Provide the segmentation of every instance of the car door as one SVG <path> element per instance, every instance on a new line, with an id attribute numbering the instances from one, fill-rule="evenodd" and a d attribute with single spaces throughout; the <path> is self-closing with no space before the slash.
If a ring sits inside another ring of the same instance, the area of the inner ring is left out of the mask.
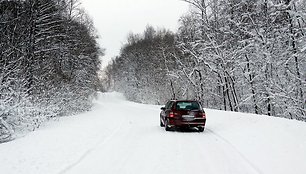
<path id="1" fill-rule="evenodd" d="M 162 109 L 160 115 L 161 119 L 163 123 L 165 122 L 166 112 L 167 107 L 170 101 L 169 101 L 165 104 L 165 108 L 164 106 L 165 109 Z"/>
<path id="2" fill-rule="evenodd" d="M 166 118 L 169 113 L 171 110 L 172 106 L 174 102 L 172 101 L 168 101 L 165 106 L 165 110 L 162 110 L 160 116 L 161 114 L 161 117 L 164 124 L 166 119 Z"/>
<path id="3" fill-rule="evenodd" d="M 170 101 L 166 107 L 165 112 L 165 118 L 168 116 L 172 109 L 172 108 L 174 101 Z"/>

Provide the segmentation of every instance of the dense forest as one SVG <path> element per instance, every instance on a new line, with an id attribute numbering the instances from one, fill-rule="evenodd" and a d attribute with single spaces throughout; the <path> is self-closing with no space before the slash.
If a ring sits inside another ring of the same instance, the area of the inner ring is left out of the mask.
<path id="1" fill-rule="evenodd" d="M 128 99 L 139 102 L 146 103 L 162 104 L 169 99 L 198 99 L 205 107 L 231 111 L 255 113 L 306 121 L 306 102 L 305 98 L 306 80 L 306 1 L 301 0 L 183 0 L 191 5 L 190 11 L 179 19 L 179 30 L 175 34 L 163 29 L 155 29 L 149 25 L 142 34 L 130 34 L 127 39 L 127 43 L 122 47 L 120 55 L 107 68 L 105 82 L 110 89 L 124 93 Z"/>
<path id="2" fill-rule="evenodd" d="M 0 3 L 0 142 L 12 139 L 16 133 L 33 130 L 39 127 L 44 121 L 54 117 L 73 114 L 88 110 L 91 106 L 93 98 L 99 85 L 98 72 L 100 65 L 99 56 L 103 54 L 96 41 L 97 37 L 92 21 L 80 7 L 80 3 L 76 0 L 1 0 Z"/>

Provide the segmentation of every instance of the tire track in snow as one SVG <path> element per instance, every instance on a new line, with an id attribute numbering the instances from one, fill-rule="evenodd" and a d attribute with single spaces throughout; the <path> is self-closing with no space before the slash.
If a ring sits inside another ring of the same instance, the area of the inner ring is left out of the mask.
<path id="1" fill-rule="evenodd" d="M 114 172 L 119 173 L 122 171 L 124 171 L 125 166 L 127 165 L 131 156 L 134 152 L 132 151 L 128 151 L 122 156 L 121 156 L 120 160 L 119 160 L 115 163 L 119 164 L 112 173 Z M 135 133 L 132 128 L 133 127 L 129 126 L 124 128 L 126 129 L 123 131 L 124 135 L 123 137 L 126 138 L 123 140 L 122 138 L 120 142 L 124 142 L 125 143 L 124 147 L 125 146 L 133 147 L 132 146 L 133 141 L 130 141 L 135 139 Z M 121 147 L 120 145 L 119 147 Z"/>
<path id="2" fill-rule="evenodd" d="M 105 144 L 111 140 L 119 131 L 122 127 L 126 121 L 127 120 L 123 120 L 120 124 L 110 135 L 105 138 L 105 137 L 100 138 L 100 140 L 91 148 L 87 150 L 83 153 L 78 160 L 66 167 L 57 174 L 64 174 L 66 173 L 79 164 L 89 155 L 99 146 Z"/>
<path id="3" fill-rule="evenodd" d="M 222 136 L 216 133 L 210 129 L 206 128 L 206 131 L 210 133 L 214 136 L 219 140 L 220 140 L 234 151 L 238 155 L 251 167 L 252 167 L 253 170 L 257 172 L 255 173 L 262 174 L 264 173 L 253 163 L 238 149 L 229 141 Z"/>

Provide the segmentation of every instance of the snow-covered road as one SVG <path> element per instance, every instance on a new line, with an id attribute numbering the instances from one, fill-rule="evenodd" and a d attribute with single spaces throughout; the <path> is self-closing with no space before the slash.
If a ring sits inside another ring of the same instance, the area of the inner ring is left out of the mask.
<path id="1" fill-rule="evenodd" d="M 7 174 L 121 174 L 187 174 L 192 173 L 225 174 L 306 174 L 306 123 L 290 120 L 247 114 L 210 110 L 206 110 L 208 119 L 206 129 L 202 134 L 194 131 L 182 132 L 167 132 L 159 126 L 159 106 L 138 104 L 127 101 L 118 93 L 108 93 L 100 95 L 92 111 L 87 113 L 71 117 L 61 118 L 59 122 L 51 122 L 39 130 L 31 133 L 24 137 L 8 143 L 0 144 L 0 173 Z"/>

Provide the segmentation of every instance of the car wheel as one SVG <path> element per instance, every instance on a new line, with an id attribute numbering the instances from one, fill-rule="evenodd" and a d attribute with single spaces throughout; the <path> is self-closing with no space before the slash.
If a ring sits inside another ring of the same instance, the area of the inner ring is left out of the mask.
<path id="1" fill-rule="evenodd" d="M 165 126 L 162 122 L 160 118 L 160 127 L 164 127 Z"/>
<path id="2" fill-rule="evenodd" d="M 165 125 L 165 130 L 168 131 L 170 131 L 171 130 L 169 126 L 168 127 L 168 122 L 169 121 L 165 120 L 165 124 L 164 127 Z"/>
<path id="3" fill-rule="evenodd" d="M 203 132 L 205 128 L 203 127 L 198 127 L 199 132 Z"/>

